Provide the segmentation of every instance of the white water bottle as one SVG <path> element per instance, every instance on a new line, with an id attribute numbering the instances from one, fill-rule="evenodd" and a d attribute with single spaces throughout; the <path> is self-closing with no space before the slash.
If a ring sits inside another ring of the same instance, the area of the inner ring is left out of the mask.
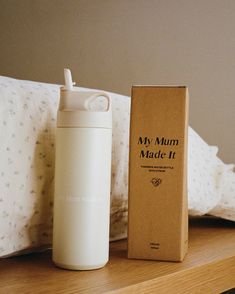
<path id="1" fill-rule="evenodd" d="M 84 92 L 73 86 L 70 70 L 65 69 L 65 87 L 61 87 L 61 96 L 57 119 L 56 144 L 55 177 L 54 210 L 53 233 L 53 260 L 56 265 L 63 268 L 75 270 L 88 270 L 102 267 L 108 262 L 109 248 L 109 222 L 110 200 L 111 162 L 112 122 L 111 102 L 109 97 L 106 93 L 98 92 Z M 101 95 L 105 101 L 105 108 L 100 111 L 92 110 L 92 105 Z"/>

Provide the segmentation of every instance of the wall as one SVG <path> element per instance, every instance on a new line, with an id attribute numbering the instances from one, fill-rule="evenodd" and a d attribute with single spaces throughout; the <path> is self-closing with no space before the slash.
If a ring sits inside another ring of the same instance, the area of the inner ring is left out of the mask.
<path id="1" fill-rule="evenodd" d="M 231 0 L 180 0 L 176 1 L 172 0 L 84 0 L 80 1 L 68 0 L 0 0 L 0 74 L 25 79 L 59 83 L 63 83 L 63 67 L 69 67 L 73 70 L 74 78 L 81 86 L 100 88 L 130 95 L 131 84 L 184 84 L 189 86 L 191 95 L 190 114 L 190 123 L 199 134 L 211 144 L 219 146 L 222 159 L 227 162 L 235 162 L 235 89 L 235 1 Z"/>

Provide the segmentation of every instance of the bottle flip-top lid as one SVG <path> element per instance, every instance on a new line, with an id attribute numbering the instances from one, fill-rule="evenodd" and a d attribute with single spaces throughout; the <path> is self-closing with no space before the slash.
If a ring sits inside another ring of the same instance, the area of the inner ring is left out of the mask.
<path id="1" fill-rule="evenodd" d="M 108 94 L 104 92 L 90 91 L 81 91 L 78 87 L 74 87 L 74 83 L 72 82 L 72 78 L 71 73 L 69 69 L 64 69 L 65 81 L 65 86 L 61 87 L 60 98 L 60 102 L 58 111 L 57 116 L 57 127 L 64 128 L 83 127 L 108 128 L 112 128 L 112 119 L 111 100 Z"/>

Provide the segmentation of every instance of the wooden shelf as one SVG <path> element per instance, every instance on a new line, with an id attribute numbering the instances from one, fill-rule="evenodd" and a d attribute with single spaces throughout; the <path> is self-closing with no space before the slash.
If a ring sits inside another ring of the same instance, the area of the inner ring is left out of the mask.
<path id="1" fill-rule="evenodd" d="M 220 293 L 228 289 L 235 287 L 235 223 L 218 219 L 204 218 L 190 220 L 189 241 L 189 252 L 183 263 L 134 260 L 126 259 L 126 241 L 111 242 L 110 255 L 110 260 L 107 266 L 99 270 L 84 272 L 69 271 L 56 268 L 51 261 L 51 251 L 4 259 L 0 260 L 0 293 L 103 293 L 107 292 L 118 293 L 188 293 Z"/>

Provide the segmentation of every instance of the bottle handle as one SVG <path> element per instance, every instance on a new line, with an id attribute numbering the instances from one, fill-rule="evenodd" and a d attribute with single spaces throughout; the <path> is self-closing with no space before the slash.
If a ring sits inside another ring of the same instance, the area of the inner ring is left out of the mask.
<path id="1" fill-rule="evenodd" d="M 89 111 L 90 110 L 89 108 L 89 104 L 99 97 L 103 97 L 106 98 L 107 102 L 107 106 L 105 110 L 106 112 L 110 111 L 111 107 L 111 99 L 109 95 L 107 93 L 103 92 L 96 92 L 98 93 L 94 93 L 88 98 L 84 101 L 84 108 Z"/>

